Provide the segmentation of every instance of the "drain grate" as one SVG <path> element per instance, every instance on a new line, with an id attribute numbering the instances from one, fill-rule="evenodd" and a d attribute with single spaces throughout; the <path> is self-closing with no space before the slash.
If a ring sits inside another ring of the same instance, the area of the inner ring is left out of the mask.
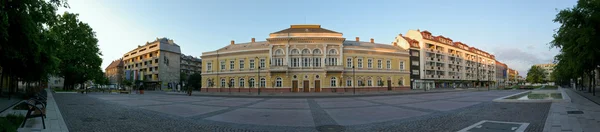
<path id="1" fill-rule="evenodd" d="M 567 111 L 567 114 L 584 114 L 584 112 L 582 111 Z"/>
<path id="2" fill-rule="evenodd" d="M 529 123 L 508 122 L 507 122 L 483 120 L 459 131 L 457 132 L 492 132 L 490 131 L 499 132 L 521 132 L 525 131 L 525 130 L 529 124 Z"/>
<path id="3" fill-rule="evenodd" d="M 340 125 L 324 125 L 320 126 L 317 126 L 316 129 L 320 132 L 340 132 L 345 130 L 345 127 Z"/>

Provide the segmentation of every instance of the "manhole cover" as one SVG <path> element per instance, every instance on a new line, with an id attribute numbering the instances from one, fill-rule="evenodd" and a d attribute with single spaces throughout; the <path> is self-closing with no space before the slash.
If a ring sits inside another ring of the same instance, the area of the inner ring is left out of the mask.
<path id="1" fill-rule="evenodd" d="M 317 126 L 316 129 L 321 132 L 340 132 L 345 130 L 345 127 L 340 125 L 324 125 L 320 126 Z"/>
<path id="2" fill-rule="evenodd" d="M 581 111 L 567 111 L 567 114 L 582 114 L 585 112 Z"/>
<path id="3" fill-rule="evenodd" d="M 525 130 L 529 124 L 529 123 L 508 122 L 507 122 L 483 120 L 459 131 L 457 132 L 488 132 L 492 131 L 497 132 L 521 132 L 525 131 Z"/>

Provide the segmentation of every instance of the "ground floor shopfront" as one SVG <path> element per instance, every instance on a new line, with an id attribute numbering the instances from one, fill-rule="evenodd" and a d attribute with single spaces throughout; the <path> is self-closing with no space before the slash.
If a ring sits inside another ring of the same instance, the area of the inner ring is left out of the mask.
<path id="1" fill-rule="evenodd" d="M 319 71 L 291 72 L 270 72 L 262 73 L 256 72 L 221 74 L 217 75 L 215 74 L 203 75 L 203 87 L 202 91 L 213 92 L 258 92 L 259 90 L 262 92 L 351 92 L 355 90 L 358 92 L 369 91 L 410 90 L 408 72 L 377 72 L 363 71 L 354 73 L 351 71 L 327 72 Z"/>
<path id="2" fill-rule="evenodd" d="M 422 89 L 447 88 L 467 88 L 482 87 L 493 86 L 495 82 L 491 81 L 476 81 L 456 80 L 424 80 L 416 79 L 411 82 L 411 85 L 412 83 L 411 89 Z"/>

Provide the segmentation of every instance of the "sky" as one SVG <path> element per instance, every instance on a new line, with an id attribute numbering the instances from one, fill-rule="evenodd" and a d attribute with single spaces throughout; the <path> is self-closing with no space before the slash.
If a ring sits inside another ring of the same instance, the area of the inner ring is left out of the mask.
<path id="1" fill-rule="evenodd" d="M 320 24 L 324 28 L 343 33 L 344 37 L 352 41 L 355 36 L 365 39 L 374 38 L 377 43 L 390 44 L 398 34 L 404 34 L 411 29 L 429 30 L 433 35 L 441 35 L 480 49 L 495 55 L 497 60 L 520 72 L 524 77 L 526 72 L 533 64 L 544 63 L 551 63 L 559 49 L 551 49 L 548 43 L 553 40 L 552 36 L 560 24 L 552 22 L 559 10 L 573 7 L 577 0 L 458 0 L 454 1 L 442 0 L 304 0 L 291 1 L 271 0 L 68 0 L 69 8 L 59 9 L 58 14 L 65 12 L 77 13 L 81 21 L 89 24 L 96 33 L 103 60 L 102 69 L 106 68 L 112 61 L 120 58 L 127 52 L 159 37 L 166 37 L 174 40 L 181 48 L 183 54 L 200 57 L 202 52 L 211 51 L 226 46 L 234 39 L 236 43 L 249 42 L 253 37 L 260 41 L 264 41 L 270 33 L 285 29 L 294 24 Z"/>

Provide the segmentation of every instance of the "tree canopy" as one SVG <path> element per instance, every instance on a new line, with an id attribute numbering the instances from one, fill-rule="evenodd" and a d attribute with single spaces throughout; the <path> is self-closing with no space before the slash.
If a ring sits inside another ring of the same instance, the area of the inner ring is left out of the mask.
<path id="1" fill-rule="evenodd" d="M 546 71 L 540 67 L 538 66 L 532 66 L 528 71 L 526 79 L 527 82 L 532 83 L 542 83 L 546 81 L 544 81 L 545 73 Z"/>

